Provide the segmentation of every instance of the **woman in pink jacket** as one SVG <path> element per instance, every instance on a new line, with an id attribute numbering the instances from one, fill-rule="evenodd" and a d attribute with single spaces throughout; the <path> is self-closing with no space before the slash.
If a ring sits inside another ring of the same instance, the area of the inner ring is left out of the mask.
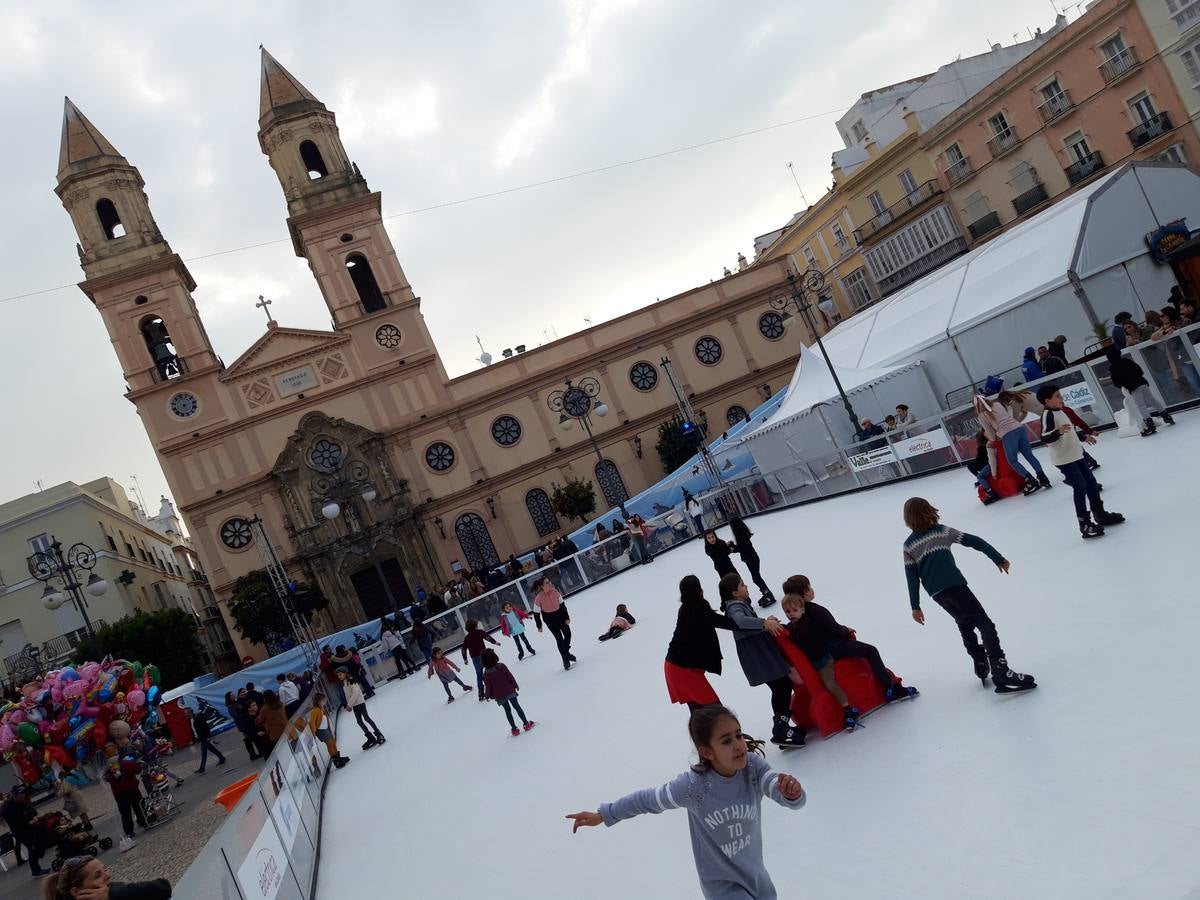
<path id="1" fill-rule="evenodd" d="M 542 614 L 544 622 L 554 637 L 563 662 L 564 669 L 569 670 L 576 659 L 571 652 L 571 635 L 569 614 L 561 594 L 547 576 L 541 576 L 530 585 L 535 592 L 534 605 Z"/>

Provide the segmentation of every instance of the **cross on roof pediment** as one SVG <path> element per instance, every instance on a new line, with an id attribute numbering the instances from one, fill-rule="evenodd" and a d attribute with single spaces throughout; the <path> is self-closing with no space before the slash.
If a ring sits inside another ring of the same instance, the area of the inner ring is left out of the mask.
<path id="1" fill-rule="evenodd" d="M 221 376 L 221 381 L 231 381 L 270 368 L 274 368 L 288 362 L 297 362 L 310 355 L 349 343 L 351 339 L 349 335 L 334 332 L 278 327 L 272 327 L 236 359 Z"/>

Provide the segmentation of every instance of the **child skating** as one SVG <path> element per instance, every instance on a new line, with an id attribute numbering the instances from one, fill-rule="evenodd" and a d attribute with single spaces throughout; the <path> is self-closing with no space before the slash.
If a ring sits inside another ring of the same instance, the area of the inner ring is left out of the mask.
<path id="1" fill-rule="evenodd" d="M 447 695 L 447 702 L 452 703 L 454 698 L 450 688 L 450 682 L 456 682 L 466 694 L 474 689 L 470 686 L 465 684 L 458 676 L 459 667 L 450 659 L 444 655 L 444 651 L 440 646 L 432 649 L 431 659 L 428 667 L 427 678 L 432 678 L 436 673 Z"/>
<path id="2" fill-rule="evenodd" d="M 789 636 L 817 671 L 826 687 L 843 708 L 846 726 L 852 729 L 857 726 L 860 710 L 853 706 L 836 680 L 836 660 L 848 658 L 860 658 L 866 660 L 888 703 L 915 697 L 919 693 L 915 687 L 905 686 L 886 668 L 876 647 L 857 640 L 853 631 L 838 622 L 827 608 L 814 602 L 815 592 L 805 575 L 794 575 L 785 580 L 782 607 L 789 623 L 786 627 Z"/>
<path id="3" fill-rule="evenodd" d="M 518 736 L 521 732 L 517 726 L 513 714 L 514 710 L 523 724 L 524 731 L 529 731 L 537 724 L 527 718 L 518 700 L 519 686 L 511 672 L 499 659 L 495 652 L 489 648 L 482 652 L 482 661 L 484 668 L 484 689 L 483 699 L 495 700 L 504 709 L 513 736 Z"/>
<path id="4" fill-rule="evenodd" d="M 609 825 L 643 814 L 657 814 L 671 809 L 686 808 L 694 858 L 703 897 L 713 900 L 775 900 L 778 896 L 763 860 L 760 822 L 763 796 L 789 809 L 800 809 L 807 799 L 799 780 L 788 774 L 774 772 L 762 755 L 762 743 L 744 734 L 735 715 L 725 707 L 714 705 L 694 710 L 689 721 L 689 732 L 700 762 L 662 787 L 641 790 L 593 810 L 566 815 L 573 823 L 573 833 L 586 826 Z"/>
<path id="5" fill-rule="evenodd" d="M 1153 435 L 1158 431 L 1152 417 L 1160 417 L 1166 425 L 1175 425 L 1173 417 L 1163 409 L 1150 392 L 1148 383 L 1141 367 L 1130 357 L 1123 357 L 1118 347 L 1112 346 L 1105 353 L 1110 365 L 1110 378 L 1114 387 L 1122 390 L 1125 395 L 1132 399 L 1141 420 L 1140 434 L 1144 437 Z M 1041 392 L 1039 388 L 1039 400 Z"/>
<path id="6" fill-rule="evenodd" d="M 518 651 L 518 660 L 524 659 L 526 649 L 532 655 L 536 655 L 536 651 L 532 647 L 527 637 L 524 621 L 530 617 L 524 610 L 517 608 L 510 602 L 505 602 L 502 607 L 500 619 L 501 629 L 504 636 L 512 637 Z"/>
<path id="7" fill-rule="evenodd" d="M 357 682 L 351 679 L 350 670 L 343 666 L 335 670 L 345 692 L 347 705 L 353 713 L 356 721 L 366 738 L 362 747 L 364 751 L 387 742 L 385 738 L 369 714 L 364 696 L 361 688 Z"/>
<path id="8" fill-rule="evenodd" d="M 467 661 L 469 656 L 475 670 L 477 678 L 478 699 L 482 702 L 486 699 L 484 695 L 483 668 L 481 661 L 481 654 L 487 641 L 499 647 L 499 643 L 486 632 L 480 629 L 477 620 L 470 618 L 465 621 L 466 633 L 461 648 L 464 665 Z"/>
<path id="9" fill-rule="evenodd" d="M 951 615 L 959 629 L 965 647 L 974 662 L 975 675 L 985 684 L 990 671 L 996 693 L 1009 693 L 1029 690 L 1037 686 L 1032 676 L 1014 672 L 1009 667 L 994 624 L 968 586 L 965 578 L 955 563 L 951 549 L 957 543 L 978 550 L 988 556 L 1004 574 L 1008 573 L 1010 564 L 995 548 L 980 538 L 940 524 L 937 510 L 925 498 L 914 497 L 907 501 L 903 509 L 904 522 L 912 531 L 903 544 L 903 555 L 913 620 L 924 626 L 925 618 L 920 606 L 920 587 L 924 586 L 934 601 Z M 977 629 L 982 640 L 976 637 Z"/>
<path id="10" fill-rule="evenodd" d="M 615 615 L 607 631 L 599 636 L 599 641 L 606 641 L 619 637 L 636 623 L 636 619 L 629 611 L 626 604 L 617 604 Z"/>
<path id="11" fill-rule="evenodd" d="M 313 703 L 308 716 L 309 726 L 316 738 L 324 743 L 333 765 L 340 770 L 350 759 L 340 753 L 334 737 L 330 720 L 327 714 L 328 699 L 326 694 L 318 692 L 314 694 Z"/>
<path id="12" fill-rule="evenodd" d="M 1050 449 L 1052 462 L 1057 466 L 1073 489 L 1073 498 L 1081 537 L 1086 540 L 1105 535 L 1105 527 L 1125 522 L 1123 514 L 1106 512 L 1100 496 L 1100 489 L 1090 467 L 1085 462 L 1081 442 L 1074 424 L 1066 415 L 1064 402 L 1057 384 L 1049 383 L 1040 386 L 1037 393 L 1038 399 L 1045 407 L 1042 417 L 1042 439 Z M 1089 443 L 1096 443 L 1094 435 L 1087 434 L 1083 438 Z"/>
<path id="13" fill-rule="evenodd" d="M 749 570 L 753 581 L 762 593 L 757 604 L 761 607 L 768 607 L 776 602 L 775 598 L 769 587 L 763 578 L 760 571 L 761 561 L 752 541 L 753 533 L 743 519 L 739 516 L 733 516 L 729 522 L 730 529 L 733 535 L 736 552 L 740 555 Z"/>

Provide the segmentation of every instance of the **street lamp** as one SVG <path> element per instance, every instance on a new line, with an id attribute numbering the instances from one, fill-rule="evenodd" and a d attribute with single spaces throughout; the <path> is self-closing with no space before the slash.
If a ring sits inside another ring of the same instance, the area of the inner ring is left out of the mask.
<path id="1" fill-rule="evenodd" d="M 57 610 L 70 600 L 80 613 L 88 636 L 95 636 L 94 628 L 87 611 L 88 604 L 84 590 L 93 597 L 100 597 L 107 591 L 108 582 L 93 572 L 97 559 L 95 551 L 85 543 L 74 543 L 64 555 L 61 542 L 52 536 L 49 548 L 32 554 L 27 560 L 28 570 L 33 577 L 45 584 L 41 599 L 42 605 L 49 610 Z M 84 582 L 84 572 L 88 576 Z"/>
<path id="2" fill-rule="evenodd" d="M 574 421 L 579 421 L 585 432 L 599 463 L 599 470 L 603 470 L 606 462 L 593 433 L 589 415 L 594 412 L 598 417 L 606 416 L 610 408 L 602 401 L 596 401 L 601 386 L 597 379 L 587 376 L 574 383 L 568 378 L 565 389 L 552 392 L 547 398 L 547 406 L 551 411 L 560 413 L 559 426 L 564 432 L 570 430 Z M 629 514 L 625 506 L 625 497 L 618 504 L 624 519 L 629 519 Z"/>
<path id="3" fill-rule="evenodd" d="M 794 267 L 790 267 L 787 276 L 788 288 L 769 298 L 769 304 L 775 310 L 786 313 L 783 322 L 785 328 L 791 328 L 796 321 L 789 311 L 793 310 L 802 316 L 809 330 L 813 335 L 840 396 L 857 438 L 861 431 L 861 425 L 827 352 L 812 316 L 811 298 L 819 298 L 827 286 L 823 273 L 811 267 L 800 276 L 795 275 Z"/>

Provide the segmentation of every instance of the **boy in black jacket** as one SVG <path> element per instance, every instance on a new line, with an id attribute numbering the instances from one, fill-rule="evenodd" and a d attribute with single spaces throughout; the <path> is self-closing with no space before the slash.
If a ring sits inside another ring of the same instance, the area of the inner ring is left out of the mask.
<path id="1" fill-rule="evenodd" d="M 788 619 L 787 631 L 792 640 L 818 671 L 825 685 L 843 707 L 847 727 L 853 729 L 857 724 L 860 711 L 851 705 L 835 679 L 835 663 L 839 658 L 864 658 L 889 702 L 915 697 L 919 693 L 915 687 L 905 686 L 887 670 L 876 647 L 856 640 L 853 630 L 839 623 L 826 608 L 814 602 L 815 593 L 807 576 L 793 575 L 784 582 L 783 609 Z"/>
<path id="2" fill-rule="evenodd" d="M 1108 348 L 1106 356 L 1110 364 L 1110 378 L 1114 386 L 1125 391 L 1133 400 L 1142 421 L 1141 437 L 1153 435 L 1157 430 L 1152 417 L 1160 417 L 1166 425 L 1174 425 L 1176 421 L 1164 410 L 1155 410 L 1159 405 L 1151 393 L 1142 369 L 1132 358 L 1123 356 L 1117 347 L 1113 346 Z"/>

